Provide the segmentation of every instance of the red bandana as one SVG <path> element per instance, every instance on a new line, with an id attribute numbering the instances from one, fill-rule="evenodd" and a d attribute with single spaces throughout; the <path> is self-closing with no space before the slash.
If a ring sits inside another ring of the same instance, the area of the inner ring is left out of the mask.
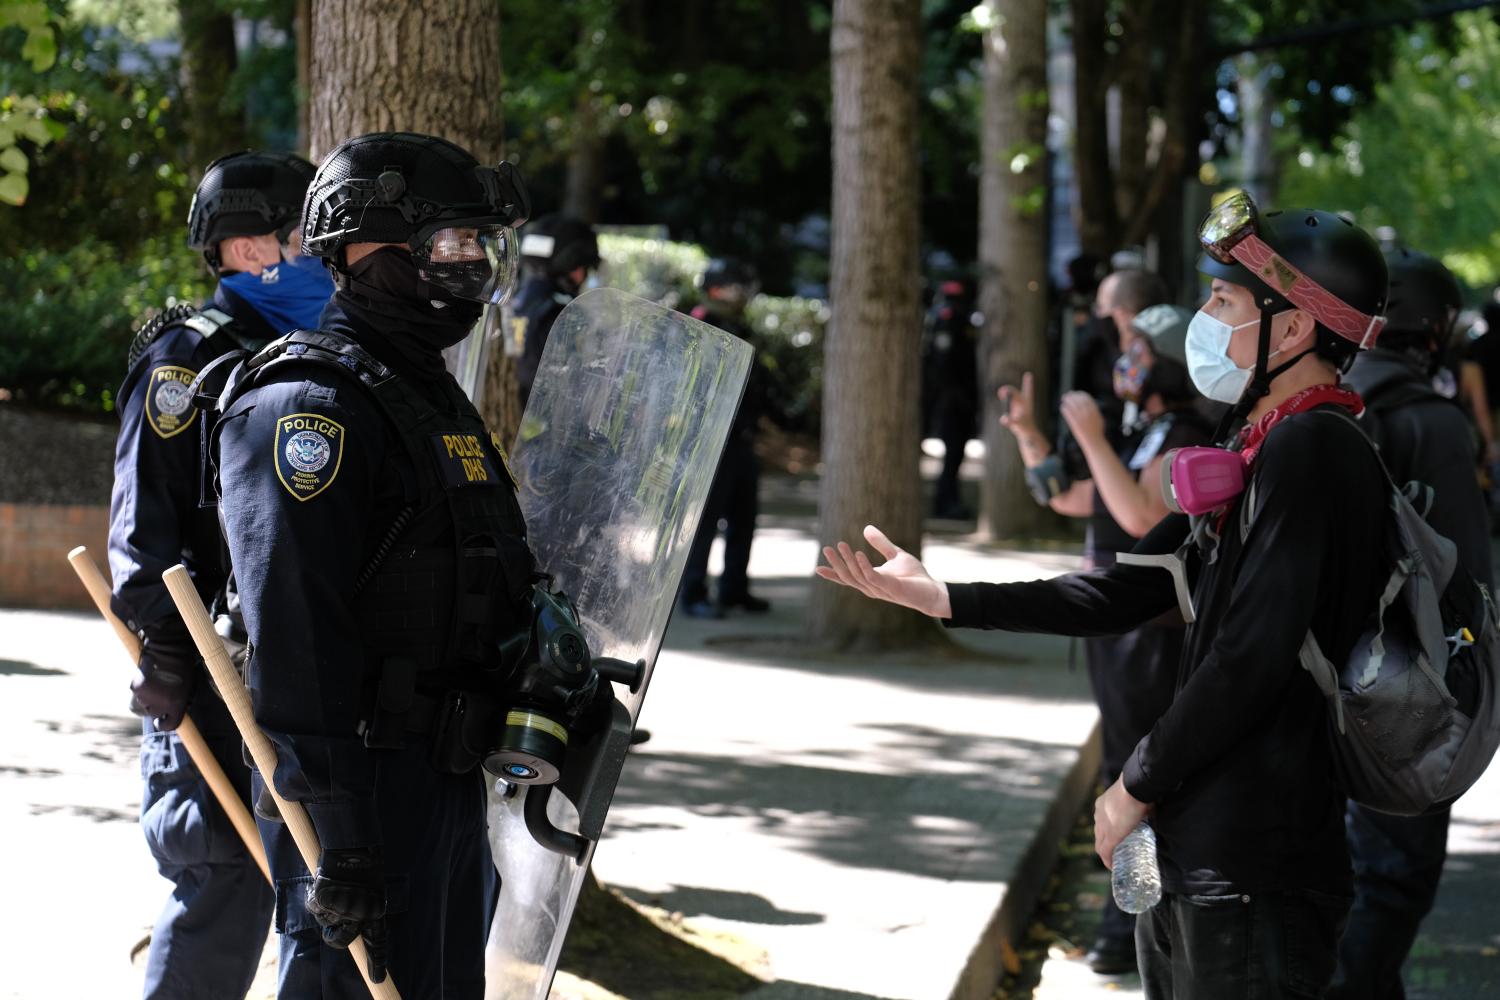
<path id="1" fill-rule="evenodd" d="M 1271 429 L 1283 419 L 1321 405 L 1336 404 L 1349 410 L 1352 415 L 1359 416 L 1365 408 L 1364 402 L 1355 391 L 1337 385 L 1325 384 L 1308 388 L 1295 394 L 1268 412 L 1254 424 L 1241 430 L 1236 446 L 1243 456 L 1247 466 L 1252 464 Z"/>

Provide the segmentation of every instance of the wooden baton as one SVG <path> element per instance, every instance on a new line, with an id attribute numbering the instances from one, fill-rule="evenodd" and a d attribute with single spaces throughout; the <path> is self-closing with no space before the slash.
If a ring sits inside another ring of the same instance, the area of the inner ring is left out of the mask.
<path id="1" fill-rule="evenodd" d="M 278 765 L 275 748 L 256 723 L 248 691 L 232 664 L 185 567 L 179 564 L 164 572 L 163 580 L 192 636 L 196 645 L 282 816 L 310 873 L 316 872 L 322 851 L 314 826 L 301 803 L 284 800 L 270 780 Z M 350 944 L 349 951 L 372 996 L 378 1000 L 401 1000 L 390 974 L 380 983 L 373 983 L 369 977 L 367 956 L 363 938 L 357 935 Z"/>
<path id="2" fill-rule="evenodd" d="M 267 880 L 271 880 L 265 849 L 255 823 L 238 792 L 209 748 L 192 719 L 185 714 L 175 732 L 256 864 Z M 68 553 L 67 558 L 102 616 L 115 632 L 129 656 L 132 668 L 139 663 L 141 650 L 139 638 L 113 613 L 110 604 L 111 589 L 100 571 L 88 556 L 86 547 L 80 546 Z"/>

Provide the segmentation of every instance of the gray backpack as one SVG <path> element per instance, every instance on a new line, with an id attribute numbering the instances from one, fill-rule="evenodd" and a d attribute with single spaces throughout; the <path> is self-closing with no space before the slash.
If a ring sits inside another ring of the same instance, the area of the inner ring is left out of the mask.
<path id="1" fill-rule="evenodd" d="M 1417 815 L 1447 807 L 1481 777 L 1500 745 L 1500 630 L 1487 586 L 1476 582 L 1457 562 L 1455 544 L 1433 530 L 1423 517 L 1431 502 L 1431 489 L 1416 482 L 1398 490 L 1386 475 L 1391 514 L 1380 544 L 1393 567 L 1367 626 L 1343 664 L 1330 663 L 1310 631 L 1303 642 L 1299 660 L 1330 701 L 1330 737 L 1343 788 L 1351 799 L 1374 810 L 1399 815 Z M 1247 535 L 1256 505 L 1252 487 L 1242 508 L 1241 532 Z M 1318 411 L 1353 422 L 1343 411 Z"/>

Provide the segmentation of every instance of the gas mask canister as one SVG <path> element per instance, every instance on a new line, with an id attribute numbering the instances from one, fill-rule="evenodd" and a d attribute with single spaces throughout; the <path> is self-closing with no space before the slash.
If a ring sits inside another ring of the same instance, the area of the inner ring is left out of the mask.
<path id="1" fill-rule="evenodd" d="M 1213 447 L 1187 447 L 1169 451 L 1161 464 L 1163 499 L 1170 510 L 1192 516 L 1202 516 L 1223 507 L 1245 490 L 1247 476 L 1247 465 L 1241 453 Z"/>

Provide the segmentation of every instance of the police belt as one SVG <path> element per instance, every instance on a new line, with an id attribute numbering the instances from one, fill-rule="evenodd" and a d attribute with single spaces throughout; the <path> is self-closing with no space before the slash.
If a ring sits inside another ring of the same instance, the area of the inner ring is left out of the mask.
<path id="1" fill-rule="evenodd" d="M 423 692 L 409 687 L 402 693 L 399 681 L 395 684 L 382 683 L 369 719 L 361 724 L 360 733 L 366 746 L 372 749 L 402 749 L 424 737 L 429 743 L 432 767 L 444 773 L 465 773 L 473 769 L 494 746 L 503 724 L 505 704 L 492 693 L 455 687 Z"/>

